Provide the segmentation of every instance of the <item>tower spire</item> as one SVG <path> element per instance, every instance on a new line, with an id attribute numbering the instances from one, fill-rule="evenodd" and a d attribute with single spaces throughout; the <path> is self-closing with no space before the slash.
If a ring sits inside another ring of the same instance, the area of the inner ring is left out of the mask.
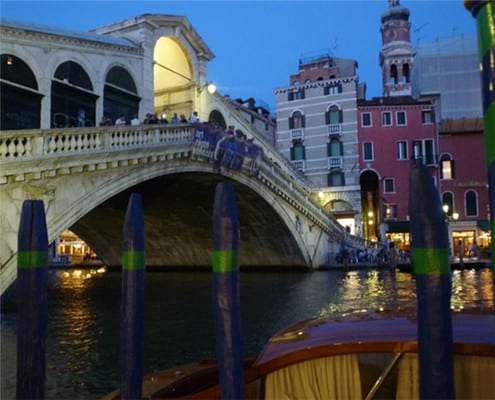
<path id="1" fill-rule="evenodd" d="M 383 96 L 398 96 L 411 95 L 411 86 L 410 77 L 414 59 L 415 52 L 411 44 L 410 35 L 411 24 L 409 21 L 409 10 L 405 7 L 401 6 L 399 0 L 388 0 L 389 4 L 389 8 L 382 13 L 381 18 L 382 47 L 379 59 L 380 66 L 382 70 Z"/>

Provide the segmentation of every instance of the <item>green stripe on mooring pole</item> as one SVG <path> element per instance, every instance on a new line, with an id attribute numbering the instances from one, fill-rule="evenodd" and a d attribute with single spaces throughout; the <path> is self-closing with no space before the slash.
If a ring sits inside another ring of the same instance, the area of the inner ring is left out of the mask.
<path id="1" fill-rule="evenodd" d="M 244 399 L 244 378 L 242 341 L 240 317 L 239 270 L 239 226 L 234 187 L 228 183 L 219 183 L 216 187 L 213 214 L 212 295 L 215 324 L 216 352 L 218 364 L 219 383 L 221 388 L 221 399 Z"/>
<path id="2" fill-rule="evenodd" d="M 122 259 L 121 341 L 121 379 L 120 383 L 121 399 L 125 400 L 142 399 L 144 318 L 144 285 L 145 263 L 145 235 L 143 209 L 141 195 L 132 192 L 128 205 L 123 230 Z"/>
<path id="3" fill-rule="evenodd" d="M 491 260 L 493 276 L 495 281 L 495 69 L 494 65 L 495 55 L 495 1 L 476 1 L 464 0 L 465 8 L 470 11 L 477 21 L 477 26 L 482 82 L 482 95 L 484 118 L 484 128 L 489 191 L 490 222 L 491 236 Z"/>
<path id="4" fill-rule="evenodd" d="M 47 316 L 47 278 L 48 238 L 43 200 L 25 200 L 22 206 L 18 236 L 17 277 L 18 312 L 17 323 L 17 378 L 16 399 L 44 399 L 46 366 L 46 338 Z"/>
<path id="5" fill-rule="evenodd" d="M 418 349 L 419 357 L 420 399 L 455 399 L 453 377 L 453 345 L 452 322 L 450 303 L 452 287 L 449 254 L 449 244 L 447 224 L 438 192 L 435 187 L 433 179 L 427 167 L 419 162 L 412 167 L 410 178 L 409 208 L 412 250 L 412 261 L 417 293 Z"/>

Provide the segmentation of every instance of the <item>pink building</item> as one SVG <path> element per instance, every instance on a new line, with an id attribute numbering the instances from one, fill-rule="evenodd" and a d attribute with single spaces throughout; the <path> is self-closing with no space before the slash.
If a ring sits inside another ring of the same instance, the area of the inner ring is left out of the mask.
<path id="1" fill-rule="evenodd" d="M 393 239 L 402 247 L 409 247 L 408 205 L 409 199 L 409 175 L 413 159 L 421 157 L 424 163 L 431 166 L 432 175 L 437 176 L 436 130 L 433 105 L 430 100 L 418 101 L 408 96 L 391 96 L 357 101 L 358 109 L 359 162 L 363 213 L 363 233 L 365 237 L 376 240 L 384 240 L 386 232 L 396 234 Z"/>

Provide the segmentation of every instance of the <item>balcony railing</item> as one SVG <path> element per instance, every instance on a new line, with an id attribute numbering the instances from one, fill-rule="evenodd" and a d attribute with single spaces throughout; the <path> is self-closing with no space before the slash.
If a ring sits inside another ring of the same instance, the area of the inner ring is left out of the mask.
<path id="1" fill-rule="evenodd" d="M 327 127 L 327 133 L 330 134 L 342 134 L 342 124 L 340 123 L 336 123 L 338 124 L 328 124 Z"/>
<path id="2" fill-rule="evenodd" d="M 295 129 L 291 129 L 290 132 L 290 139 L 293 140 L 303 140 L 304 138 L 304 128 L 299 128 Z"/>
<path id="3" fill-rule="evenodd" d="M 305 160 L 293 160 L 292 163 L 297 170 L 303 172 L 305 171 Z"/>
<path id="4" fill-rule="evenodd" d="M 343 162 L 342 156 L 332 156 L 328 157 L 328 169 L 335 169 L 337 168 L 342 170 Z"/>

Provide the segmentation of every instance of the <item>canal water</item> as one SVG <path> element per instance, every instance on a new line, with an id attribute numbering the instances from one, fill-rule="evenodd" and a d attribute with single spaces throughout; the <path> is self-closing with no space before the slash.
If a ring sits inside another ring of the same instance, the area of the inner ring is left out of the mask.
<path id="1" fill-rule="evenodd" d="M 121 273 L 98 270 L 50 270 L 49 303 L 46 373 L 46 399 L 96 399 L 119 386 L 119 333 Z M 256 355 L 270 336 L 288 324 L 313 316 L 330 315 L 379 309 L 416 311 L 414 279 L 411 274 L 374 269 L 319 271 L 311 273 L 301 272 L 241 272 L 241 310 L 244 353 L 247 357 Z M 214 331 L 211 304 L 211 274 L 207 272 L 148 272 L 146 276 L 145 338 L 145 373 L 200 359 L 214 357 Z M 451 301 L 454 308 L 494 308 L 493 279 L 490 269 L 456 271 L 452 273 L 453 288 Z M 11 399 L 15 397 L 16 375 L 16 313 L 14 307 L 4 304 L 1 319 L 1 399 Z"/>

